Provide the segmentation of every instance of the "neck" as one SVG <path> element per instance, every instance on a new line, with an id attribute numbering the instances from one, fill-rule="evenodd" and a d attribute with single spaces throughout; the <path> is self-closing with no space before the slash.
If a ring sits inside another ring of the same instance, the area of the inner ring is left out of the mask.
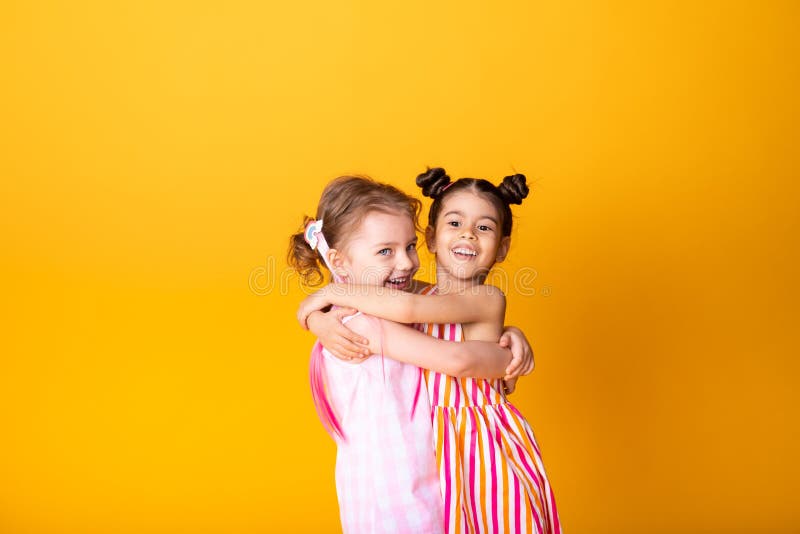
<path id="1" fill-rule="evenodd" d="M 436 283 L 437 293 L 442 294 L 453 294 L 462 293 L 474 287 L 482 285 L 485 283 L 488 273 L 483 274 L 472 278 L 461 278 L 437 267 Z"/>

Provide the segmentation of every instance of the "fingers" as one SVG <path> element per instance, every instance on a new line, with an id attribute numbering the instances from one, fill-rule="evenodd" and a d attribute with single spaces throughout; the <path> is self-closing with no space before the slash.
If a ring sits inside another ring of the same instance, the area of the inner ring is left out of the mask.
<path id="1" fill-rule="evenodd" d="M 520 369 L 508 370 L 507 368 L 506 373 L 506 374 L 504 378 L 506 380 L 517 378 L 521 375 Z"/>
<path id="2" fill-rule="evenodd" d="M 515 376 L 519 374 L 520 369 L 524 363 L 524 359 L 519 355 L 512 353 L 512 359 L 506 369 L 506 374 Z"/>
<path id="3" fill-rule="evenodd" d="M 360 346 L 352 344 L 346 341 L 336 341 L 325 347 L 329 352 L 339 359 L 349 361 L 362 361 L 371 355 L 364 352 Z"/>
<path id="4" fill-rule="evenodd" d="M 530 374 L 534 369 L 535 365 L 535 363 L 533 359 L 531 359 L 523 369 L 521 374 L 526 375 Z"/>
<path id="5" fill-rule="evenodd" d="M 354 332 L 342 324 L 336 331 L 336 334 L 342 338 L 340 344 L 350 351 L 357 354 L 363 358 L 372 355 L 368 347 L 369 341 L 368 339 Z M 351 308 L 336 309 L 337 319 L 341 320 L 342 318 L 352 315 L 358 311 Z"/>
<path id="6" fill-rule="evenodd" d="M 513 362 L 505 369 L 506 376 L 516 376 L 518 373 L 518 369 L 519 365 Z"/>
<path id="7" fill-rule="evenodd" d="M 534 370 L 535 364 L 534 359 L 530 358 L 528 359 L 518 361 L 520 362 L 512 361 L 511 363 L 507 368 L 504 380 L 509 380 L 521 376 L 530 374 Z"/>
<path id="8" fill-rule="evenodd" d="M 508 348 L 511 344 L 510 337 L 507 333 L 504 333 L 501 337 L 499 341 L 499 345 L 504 348 Z"/>
<path id="9" fill-rule="evenodd" d="M 337 358 L 350 361 L 355 360 L 362 360 L 369 356 L 365 355 L 360 351 L 352 350 L 345 346 L 341 345 L 336 345 L 333 349 L 329 349 L 331 353 L 335 355 Z"/>
<path id="10" fill-rule="evenodd" d="M 356 334 L 349 331 L 346 333 L 342 333 L 342 339 L 336 344 L 356 357 L 364 358 L 370 356 L 371 352 L 367 346 L 368 342 Z"/>
<path id="11" fill-rule="evenodd" d="M 521 374 L 525 375 L 529 374 L 534 370 L 535 364 L 534 356 L 532 352 L 528 351 L 527 355 L 526 353 L 525 365 L 523 366 Z"/>
<path id="12" fill-rule="evenodd" d="M 368 346 L 369 342 L 370 341 L 349 330 L 341 333 L 344 338 L 342 344 L 350 350 L 361 354 L 365 357 L 371 355 L 371 352 Z"/>
<path id="13" fill-rule="evenodd" d="M 513 360 L 521 362 L 525 360 L 526 352 L 523 346 L 516 344 L 512 344 L 509 348 L 511 351 Z"/>

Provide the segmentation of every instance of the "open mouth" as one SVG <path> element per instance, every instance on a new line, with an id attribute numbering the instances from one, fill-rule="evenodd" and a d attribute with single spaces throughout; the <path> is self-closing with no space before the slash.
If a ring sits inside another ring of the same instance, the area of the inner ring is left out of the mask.
<path id="1" fill-rule="evenodd" d="M 409 285 L 410 281 L 410 277 L 406 276 L 407 277 L 397 277 L 388 279 L 385 283 L 385 287 L 390 287 L 395 289 L 402 290 L 406 289 Z"/>
<path id="2" fill-rule="evenodd" d="M 463 247 L 457 247 L 451 250 L 451 251 L 454 256 L 460 259 L 468 260 L 477 257 L 477 252 L 469 248 Z"/>

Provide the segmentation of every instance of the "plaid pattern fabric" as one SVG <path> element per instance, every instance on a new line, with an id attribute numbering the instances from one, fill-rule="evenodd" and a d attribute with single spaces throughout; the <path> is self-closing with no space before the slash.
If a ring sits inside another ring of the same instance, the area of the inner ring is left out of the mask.
<path id="1" fill-rule="evenodd" d="M 336 482 L 342 528 L 345 534 L 385 533 L 390 534 L 443 533 L 442 501 L 436 464 L 431 444 L 433 440 L 428 398 L 420 394 L 412 416 L 414 399 L 421 376 L 419 368 L 376 355 L 359 364 L 345 363 L 323 350 L 325 380 L 330 400 L 344 434 L 344 439 L 337 439 Z"/>

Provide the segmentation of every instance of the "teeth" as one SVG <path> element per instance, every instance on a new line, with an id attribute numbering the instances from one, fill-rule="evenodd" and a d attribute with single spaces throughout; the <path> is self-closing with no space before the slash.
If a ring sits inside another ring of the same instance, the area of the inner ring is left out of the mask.
<path id="1" fill-rule="evenodd" d="M 454 253 L 466 255 L 477 256 L 476 252 L 472 250 L 464 248 L 457 248 L 452 250 Z"/>

